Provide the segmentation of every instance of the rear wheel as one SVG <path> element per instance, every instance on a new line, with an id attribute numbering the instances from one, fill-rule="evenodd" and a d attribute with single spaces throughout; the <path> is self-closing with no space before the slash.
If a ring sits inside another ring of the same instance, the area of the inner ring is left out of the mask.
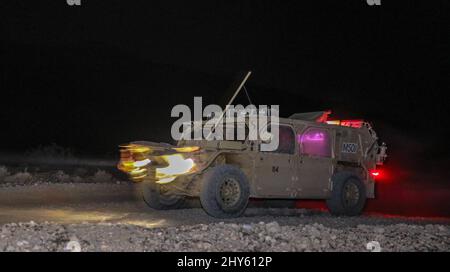
<path id="1" fill-rule="evenodd" d="M 177 195 L 170 192 L 170 191 L 167 187 L 163 185 L 157 184 L 153 181 L 143 181 L 141 185 L 143 198 L 147 205 L 153 209 L 162 210 L 175 209 L 180 208 L 184 205 L 185 200 L 184 196 Z"/>
<path id="2" fill-rule="evenodd" d="M 240 216 L 245 210 L 248 203 L 250 193 L 248 181 L 244 173 L 237 167 L 230 165 L 220 165 L 209 170 L 205 175 L 203 179 L 203 184 L 200 196 L 200 200 L 203 208 L 210 216 L 221 218 L 230 218 Z"/>
<path id="3" fill-rule="evenodd" d="M 326 202 L 329 210 L 332 214 L 337 215 L 342 215 L 353 216 L 361 214 L 366 202 L 366 192 L 364 184 L 358 177 L 351 173 L 345 172 L 337 173 L 332 177 L 333 190 L 330 197 Z"/>

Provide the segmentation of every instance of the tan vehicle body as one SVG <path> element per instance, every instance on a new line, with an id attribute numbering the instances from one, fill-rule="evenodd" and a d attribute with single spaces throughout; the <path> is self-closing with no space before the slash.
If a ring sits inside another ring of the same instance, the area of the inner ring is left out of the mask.
<path id="1" fill-rule="evenodd" d="M 250 189 L 250 197 L 257 198 L 314 199 L 328 199 L 333 188 L 332 177 L 334 173 L 342 171 L 351 172 L 364 183 L 366 198 L 373 198 L 375 181 L 368 171 L 376 168 L 376 164 L 381 164 L 385 156 L 384 151 L 380 155 L 380 147 L 377 142 L 377 136 L 368 123 L 364 123 L 358 128 L 304 120 L 279 118 L 280 129 L 287 131 L 292 131 L 290 147 L 288 152 L 260 152 L 260 141 L 227 141 L 185 140 L 179 141 L 176 147 L 165 144 L 157 144 L 149 142 L 134 142 L 130 145 L 122 146 L 122 159 L 119 165 L 120 169 L 130 173 L 130 168 L 126 169 L 127 160 L 136 161 L 136 153 L 140 156 L 139 161 L 147 157 L 153 162 L 145 167 L 145 174 L 133 179 L 139 182 L 143 180 L 159 183 L 155 173 L 155 168 L 167 165 L 159 157 L 170 154 L 182 154 L 184 158 L 192 158 L 196 166 L 187 173 L 181 174 L 169 182 L 160 183 L 160 186 L 174 194 L 196 197 L 200 194 L 204 174 L 212 167 L 225 164 L 237 166 L 247 177 Z M 307 153 L 299 138 L 309 131 L 320 131 L 321 136 L 326 135 L 329 146 L 326 156 Z M 146 147 L 150 150 L 142 152 L 133 152 L 134 147 Z M 193 146 L 199 149 L 190 150 Z M 280 146 L 284 140 L 280 138 Z M 181 150 L 186 146 L 188 150 Z"/>

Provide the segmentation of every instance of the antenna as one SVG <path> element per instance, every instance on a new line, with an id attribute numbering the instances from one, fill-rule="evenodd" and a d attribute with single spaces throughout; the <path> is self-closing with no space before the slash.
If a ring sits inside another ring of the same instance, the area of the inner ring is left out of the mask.
<path id="1" fill-rule="evenodd" d="M 238 94 L 243 87 L 245 89 L 244 85 L 250 76 L 252 72 L 250 71 L 248 71 L 246 75 L 231 98 L 227 104 L 224 111 L 222 113 L 219 118 L 211 129 L 211 130 L 206 138 L 208 140 L 211 135 L 213 130 L 217 127 L 218 123 L 222 120 L 224 115 L 228 110 L 230 105 L 231 105 Z"/>
<path id="2" fill-rule="evenodd" d="M 253 106 L 253 104 L 251 100 L 247 90 L 244 84 L 243 88 L 246 94 L 248 100 L 251 106 L 252 104 Z"/>

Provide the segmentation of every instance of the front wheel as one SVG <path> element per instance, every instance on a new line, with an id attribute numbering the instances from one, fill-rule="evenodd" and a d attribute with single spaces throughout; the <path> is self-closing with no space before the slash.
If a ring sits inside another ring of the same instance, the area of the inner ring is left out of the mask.
<path id="1" fill-rule="evenodd" d="M 200 199 L 203 209 L 211 216 L 219 218 L 228 218 L 239 217 L 245 210 L 247 206 L 250 194 L 249 184 L 246 175 L 238 168 L 231 165 L 220 165 L 209 170 L 204 176 Z"/>
<path id="2" fill-rule="evenodd" d="M 148 206 L 154 209 L 161 210 L 177 209 L 182 207 L 185 201 L 184 196 L 176 195 L 172 193 L 163 185 L 157 184 L 153 181 L 143 181 L 141 185 L 142 195 L 145 202 Z"/>
<path id="3" fill-rule="evenodd" d="M 366 202 L 366 192 L 364 183 L 356 176 L 351 173 L 345 172 L 337 173 L 332 177 L 332 183 L 333 189 L 330 198 L 326 201 L 329 211 L 334 215 L 340 215 L 353 216 L 361 214 Z"/>

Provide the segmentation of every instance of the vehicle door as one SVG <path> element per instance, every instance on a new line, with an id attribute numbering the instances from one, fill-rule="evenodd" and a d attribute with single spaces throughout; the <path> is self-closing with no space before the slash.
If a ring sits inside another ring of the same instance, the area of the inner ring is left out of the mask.
<path id="1" fill-rule="evenodd" d="M 298 179 L 296 181 L 296 187 L 299 189 L 301 198 L 324 198 L 328 196 L 330 192 L 330 179 L 332 171 L 333 145 L 333 131 L 323 127 L 308 126 L 297 134 L 299 158 L 297 167 L 296 167 Z"/>
<path id="2" fill-rule="evenodd" d="M 296 148 L 295 133 L 293 129 L 290 125 L 279 125 L 279 144 L 277 149 L 269 152 L 265 151 L 260 151 L 256 157 L 255 164 L 256 186 L 256 191 L 259 196 L 272 197 L 290 197 L 294 183 L 293 179 L 296 174 Z"/>

